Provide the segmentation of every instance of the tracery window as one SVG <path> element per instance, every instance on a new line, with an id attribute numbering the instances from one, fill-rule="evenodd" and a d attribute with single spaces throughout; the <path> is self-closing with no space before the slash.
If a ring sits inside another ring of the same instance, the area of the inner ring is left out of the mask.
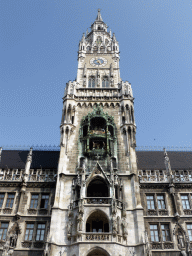
<path id="1" fill-rule="evenodd" d="M 109 80 L 107 76 L 104 76 L 102 80 L 102 87 L 109 87 Z"/>
<path id="2" fill-rule="evenodd" d="M 94 88 L 95 86 L 95 78 L 96 77 L 93 76 L 89 77 L 88 86 L 90 88 Z"/>

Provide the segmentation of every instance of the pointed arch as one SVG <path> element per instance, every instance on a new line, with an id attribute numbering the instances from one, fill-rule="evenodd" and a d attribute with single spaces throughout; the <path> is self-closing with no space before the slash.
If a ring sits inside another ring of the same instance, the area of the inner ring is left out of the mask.
<path id="1" fill-rule="evenodd" d="M 132 105 L 131 108 L 131 122 L 134 123 L 134 110 Z"/>
<path id="2" fill-rule="evenodd" d="M 114 103 L 111 103 L 110 106 L 112 108 L 114 108 Z"/>
<path id="3" fill-rule="evenodd" d="M 100 210 L 96 209 L 98 210 L 94 210 L 91 212 L 86 220 L 86 232 L 96 232 L 100 233 L 107 232 L 108 234 L 109 230 L 109 219 L 105 212 L 99 209 Z"/>
<path id="4" fill-rule="evenodd" d="M 91 248 L 88 252 L 87 256 L 90 256 L 100 254 L 106 256 L 110 256 L 110 254 L 104 249 L 100 247 L 96 246 L 96 247 Z"/>
<path id="5" fill-rule="evenodd" d="M 105 103 L 104 106 L 104 108 L 109 108 L 109 104 L 107 103 Z"/>
<path id="6" fill-rule="evenodd" d="M 100 175 L 95 175 L 97 176 L 94 176 L 92 180 L 89 183 L 87 187 L 87 197 L 109 197 L 109 186 L 104 178 Z"/>

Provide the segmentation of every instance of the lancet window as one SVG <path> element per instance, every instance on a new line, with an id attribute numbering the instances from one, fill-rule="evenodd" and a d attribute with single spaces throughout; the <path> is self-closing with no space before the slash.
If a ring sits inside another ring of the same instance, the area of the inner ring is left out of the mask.
<path id="1" fill-rule="evenodd" d="M 109 87 L 109 80 L 107 76 L 104 76 L 102 80 L 102 87 Z"/>
<path id="2" fill-rule="evenodd" d="M 89 88 L 94 88 L 95 86 L 95 77 L 94 76 L 90 76 L 89 78 L 88 85 Z"/>

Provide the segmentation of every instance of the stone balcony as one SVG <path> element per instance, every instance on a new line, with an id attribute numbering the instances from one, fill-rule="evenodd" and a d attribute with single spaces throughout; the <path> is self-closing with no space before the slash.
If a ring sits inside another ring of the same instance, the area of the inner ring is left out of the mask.
<path id="1" fill-rule="evenodd" d="M 123 237 L 123 236 L 119 234 L 115 234 L 115 235 L 110 232 L 111 233 L 99 232 L 101 233 L 91 232 L 87 232 L 85 233 L 78 233 L 77 235 L 71 236 L 70 240 L 72 244 L 73 243 L 87 243 L 85 242 L 90 243 L 90 242 L 99 243 L 103 242 L 106 243 L 111 243 L 113 242 L 122 244 L 127 245 L 127 239 Z"/>

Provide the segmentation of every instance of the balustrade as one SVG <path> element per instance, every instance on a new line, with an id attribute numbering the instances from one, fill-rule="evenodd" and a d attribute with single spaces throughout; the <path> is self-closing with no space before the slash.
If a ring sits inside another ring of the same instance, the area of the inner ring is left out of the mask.
<path id="1" fill-rule="evenodd" d="M 104 197 L 106 198 L 96 197 L 92 198 L 94 197 L 90 197 L 85 199 L 85 204 L 110 204 L 111 202 L 111 198 L 108 198 Z"/>
<path id="2" fill-rule="evenodd" d="M 139 175 L 140 181 L 141 183 L 146 182 L 169 182 L 167 172 L 166 170 L 139 170 Z M 172 170 L 172 173 L 174 182 L 192 182 L 192 171 L 186 170 L 177 170 L 179 171 Z"/>
<path id="3" fill-rule="evenodd" d="M 36 169 L 38 170 L 31 169 L 27 181 L 32 182 L 51 182 L 56 181 L 56 175 L 57 171 L 56 170 L 52 170 L 46 169 L 48 170 Z M 20 183 L 23 179 L 23 175 L 25 171 L 24 169 L 1 169 L 0 172 L 0 181 L 20 181 Z"/>
<path id="4" fill-rule="evenodd" d="M 102 233 L 98 234 L 93 233 L 91 234 L 86 234 L 85 236 L 85 240 L 92 241 L 108 241 L 110 240 L 110 236 L 112 235 L 108 234 L 103 234 L 105 233 L 100 234 Z"/>

